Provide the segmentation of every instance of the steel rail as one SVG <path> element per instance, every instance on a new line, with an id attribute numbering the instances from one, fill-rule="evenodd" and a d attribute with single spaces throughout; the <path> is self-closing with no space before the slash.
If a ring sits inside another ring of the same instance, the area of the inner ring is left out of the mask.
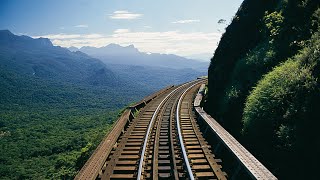
<path id="1" fill-rule="evenodd" d="M 173 127 L 175 123 L 174 122 L 174 117 L 175 111 L 174 113 L 175 108 L 175 104 L 176 104 L 178 100 L 177 98 L 174 102 L 174 106 L 173 104 L 170 114 L 170 123 L 169 121 L 170 127 L 170 131 L 169 129 L 170 135 L 169 133 L 170 138 L 170 142 L 172 158 L 173 168 L 173 175 L 176 180 L 180 178 L 179 177 L 177 166 L 176 156 L 174 144 L 174 138 L 176 137 L 173 137 L 173 129 L 174 131 Z"/>
<path id="2" fill-rule="evenodd" d="M 193 87 L 200 83 L 195 83 L 184 91 L 182 95 L 180 96 L 176 111 L 176 115 L 177 127 L 179 139 L 182 152 L 184 159 L 183 157 L 188 173 L 188 174 L 191 180 L 194 180 L 194 177 L 190 164 L 186 151 L 185 146 L 184 148 L 184 143 L 183 138 L 181 133 L 180 122 L 179 123 L 180 117 L 180 109 L 182 101 L 183 98 L 188 91 Z"/>
<path id="3" fill-rule="evenodd" d="M 149 137 L 150 131 L 152 127 L 154 121 L 158 113 L 158 112 L 166 100 L 175 92 L 179 89 L 186 85 L 188 84 L 186 84 L 177 88 L 168 94 L 161 102 L 158 106 L 153 115 L 149 124 L 146 135 L 144 142 L 142 151 L 141 155 L 138 169 L 137 180 L 139 180 L 141 179 L 142 171 L 142 167 L 143 165 L 145 152 L 147 144 Z"/>
<path id="4" fill-rule="evenodd" d="M 121 135 L 121 133 L 124 129 L 127 122 L 132 120 L 130 114 L 134 113 L 132 109 L 139 110 L 149 103 L 154 99 L 158 97 L 167 91 L 171 88 L 173 88 L 173 86 L 169 86 L 165 88 L 144 98 L 144 99 L 126 109 L 122 114 L 112 126 L 111 130 L 107 133 L 88 160 L 87 161 L 78 173 L 75 178 L 76 180 L 85 179 L 96 179 L 99 173 L 107 159 L 108 156 L 112 150 L 113 146 L 117 141 L 117 140 Z"/>
<path id="5" fill-rule="evenodd" d="M 160 118 L 159 120 L 155 122 L 157 127 L 156 129 L 154 141 L 153 156 L 153 163 L 152 167 L 153 171 L 153 177 L 152 179 L 156 180 L 160 179 L 158 178 L 159 166 L 159 157 L 160 137 L 162 126 L 162 124 L 166 124 L 165 123 L 163 118 Z M 164 108 L 159 112 L 159 116 L 162 117 L 163 117 L 165 112 L 168 108 L 172 110 L 173 108 L 174 110 L 174 105 L 176 102 L 177 101 L 174 97 L 178 95 L 179 91 L 178 91 L 173 94 L 163 106 Z M 170 136 L 170 135 L 172 131 L 172 126 L 170 126 L 170 132 L 168 136 Z M 170 114 L 170 122 L 172 119 L 172 111 Z M 172 155 L 172 161 L 174 161 L 174 157 L 176 156 Z M 171 163 L 175 166 L 177 164 L 173 163 Z M 176 170 L 176 167 L 174 167 L 173 170 Z M 170 105 L 172 102 L 172 107 L 170 107 Z M 172 141 L 171 139 L 171 143 L 173 143 Z M 174 155 L 174 152 L 170 152 L 173 153 Z M 177 174 L 176 172 L 174 175 Z M 178 179 L 178 175 L 177 178 L 175 179 Z"/>
<path id="6" fill-rule="evenodd" d="M 149 137 L 150 132 L 154 121 L 158 113 L 158 112 L 163 105 L 166 100 L 175 92 L 179 89 L 180 89 L 185 86 L 189 84 L 194 83 L 198 81 L 199 81 L 197 84 L 201 81 L 197 80 L 196 80 L 184 84 L 178 87 L 168 94 L 161 102 L 153 114 L 153 115 L 149 124 L 146 135 L 144 142 L 142 151 L 141 155 L 138 169 L 137 180 L 140 180 L 141 178 L 142 172 L 142 168 L 144 160 L 145 152 Z M 193 87 L 195 84 L 194 85 L 190 86 L 188 89 L 191 87 Z"/>

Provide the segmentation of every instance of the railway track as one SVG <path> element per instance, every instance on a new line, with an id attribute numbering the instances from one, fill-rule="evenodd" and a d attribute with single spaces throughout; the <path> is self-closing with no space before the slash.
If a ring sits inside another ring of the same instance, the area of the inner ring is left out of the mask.
<path id="1" fill-rule="evenodd" d="M 176 86 L 172 86 L 146 98 L 134 106 L 127 109 L 119 119 L 114 128 L 98 147 L 94 153 L 74 179 L 101 179 L 105 180 L 114 179 L 191 179 L 226 179 L 230 177 L 223 170 L 222 165 L 222 160 L 215 156 L 212 150 L 218 147 L 212 147 L 213 143 L 209 144 L 203 135 L 198 123 L 200 118 L 201 123 L 205 122 L 207 128 L 211 129 L 227 147 L 235 158 L 240 162 L 239 167 L 244 167 L 253 179 L 276 179 L 272 174 L 214 120 L 199 107 L 202 97 L 199 91 L 203 91 L 205 80 L 201 79 Z M 237 173 L 232 173 L 228 171 L 231 175 L 233 179 Z"/>
<path id="2" fill-rule="evenodd" d="M 212 154 L 210 145 L 203 138 L 195 119 L 195 114 L 193 108 L 193 99 L 197 91 L 203 80 L 197 80 L 169 89 L 148 103 L 130 123 L 114 144 L 109 144 L 112 148 L 98 174 L 94 179 L 192 179 L 226 179 L 226 174 L 220 169 L 223 168 L 219 165 L 220 159 L 215 159 L 214 153 Z M 79 175 L 75 178 L 81 179 Z"/>

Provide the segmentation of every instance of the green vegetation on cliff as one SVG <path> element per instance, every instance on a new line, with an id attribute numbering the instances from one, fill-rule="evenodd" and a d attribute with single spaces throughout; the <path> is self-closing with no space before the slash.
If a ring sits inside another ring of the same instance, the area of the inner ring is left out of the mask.
<path id="1" fill-rule="evenodd" d="M 320 151 L 320 135 L 316 133 L 320 118 L 319 112 L 320 100 L 319 66 L 320 56 L 319 26 L 320 18 L 320 2 L 316 0 L 308 0 L 304 1 L 298 0 L 263 1 L 245 0 L 223 36 L 211 62 L 209 70 L 209 86 L 208 103 L 205 108 L 234 135 L 279 178 L 314 178 L 313 174 L 304 172 L 311 172 L 315 170 L 319 159 L 317 155 Z"/>

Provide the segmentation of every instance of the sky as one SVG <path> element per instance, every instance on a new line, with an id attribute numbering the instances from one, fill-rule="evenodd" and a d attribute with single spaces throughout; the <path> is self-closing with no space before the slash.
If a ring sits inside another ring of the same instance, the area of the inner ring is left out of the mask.
<path id="1" fill-rule="evenodd" d="M 137 0 L 0 0 L 0 29 L 7 29 L 18 35 L 27 35 L 35 38 L 44 37 L 50 38 L 54 45 L 65 47 L 75 46 L 76 47 L 88 46 L 101 47 L 113 43 L 119 44 L 125 46 L 132 44 L 142 52 L 173 54 L 198 59 L 209 61 L 217 46 L 222 34 L 243 1 L 241 0 Z M 227 20 L 225 23 L 217 23 L 221 19 Z"/>

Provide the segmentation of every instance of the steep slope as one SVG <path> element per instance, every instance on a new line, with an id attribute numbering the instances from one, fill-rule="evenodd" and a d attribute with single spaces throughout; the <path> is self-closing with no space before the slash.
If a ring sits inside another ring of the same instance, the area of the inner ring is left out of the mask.
<path id="1" fill-rule="evenodd" d="M 14 35 L 10 32 L 5 30 L 6 31 L 0 31 L 0 53 L 1 58 L 0 65 L 1 67 L 16 73 L 43 79 L 68 82 L 75 84 L 81 83 L 82 84 L 96 84 L 98 83 L 93 81 L 95 75 L 97 79 L 102 78 L 101 85 L 112 86 L 119 81 L 111 71 L 107 69 L 105 65 L 101 61 L 92 58 L 81 52 L 71 52 L 61 47 L 53 46 L 49 39 L 41 38 L 35 39 L 25 36 L 18 36 Z"/>
<path id="2" fill-rule="evenodd" d="M 238 138 L 261 160 L 281 179 L 315 178 L 314 174 L 304 174 L 304 172 L 316 170 L 315 154 L 319 153 L 319 136 L 312 127 L 318 123 L 319 118 L 314 107 L 319 107 L 319 75 L 318 65 L 319 57 L 318 48 L 320 13 L 320 2 L 315 0 L 301 1 L 297 0 L 289 1 L 263 1 L 245 0 L 239 9 L 232 22 L 227 28 L 211 61 L 209 69 L 209 91 L 206 109 L 234 135 Z M 295 157 L 301 157 L 306 165 L 302 167 L 297 161 Z M 312 147 L 310 153 L 302 147 Z M 310 142 L 311 136 L 315 141 Z"/>

